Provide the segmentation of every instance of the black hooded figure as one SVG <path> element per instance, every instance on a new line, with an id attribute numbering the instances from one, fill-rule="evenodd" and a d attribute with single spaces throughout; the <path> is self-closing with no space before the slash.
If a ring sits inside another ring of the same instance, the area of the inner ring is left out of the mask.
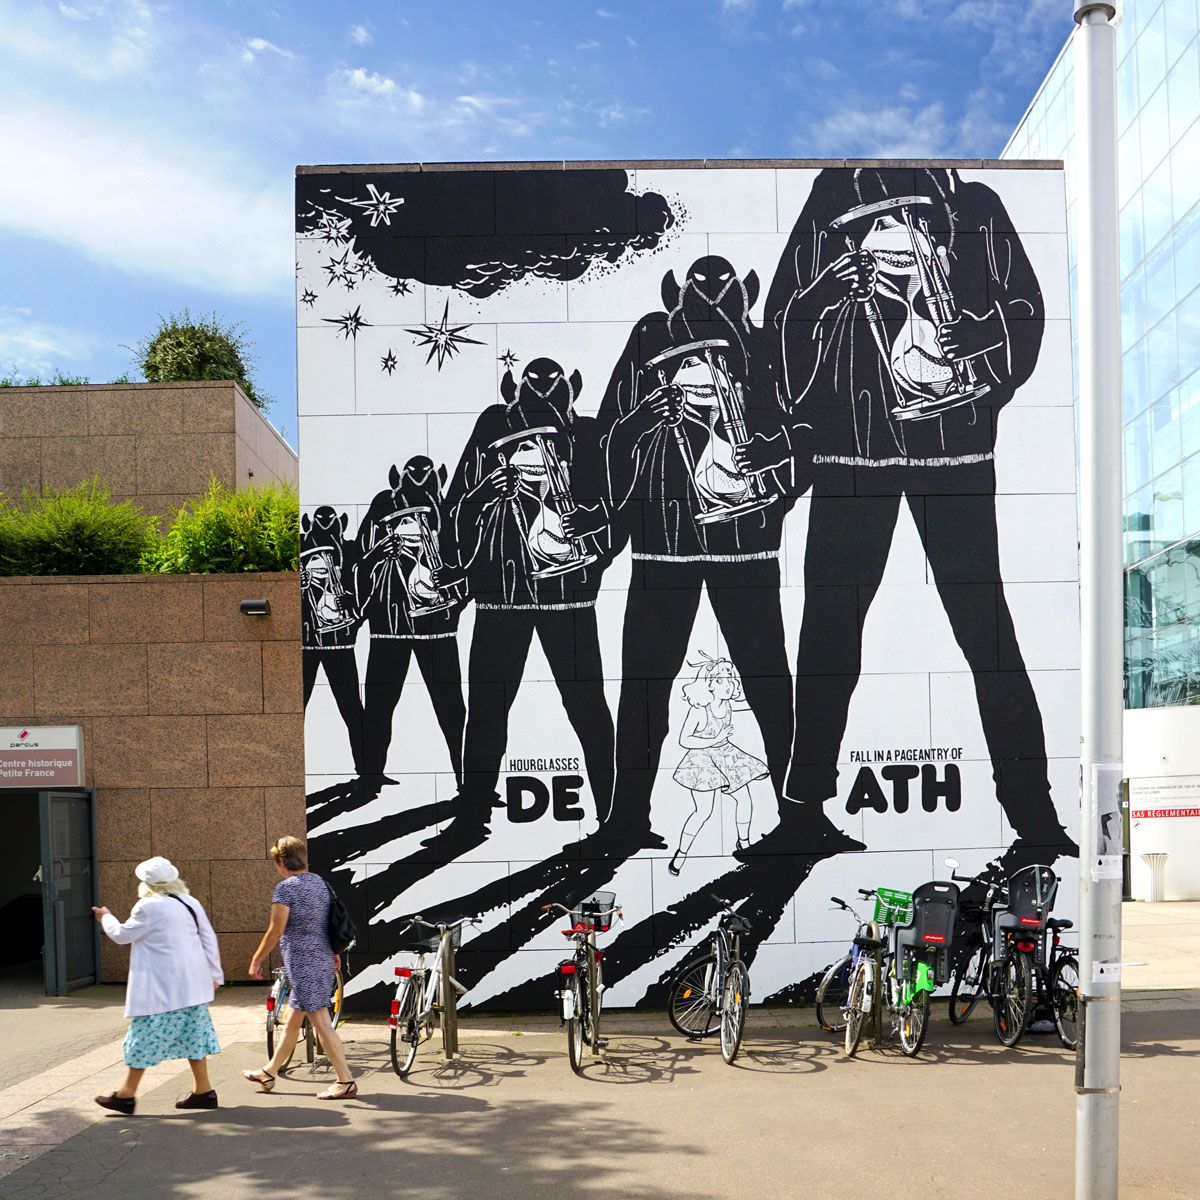
<path id="1" fill-rule="evenodd" d="M 583 381 L 577 370 L 568 377 L 556 361 L 538 357 L 527 364 L 518 383 L 508 370 L 500 382 L 503 401 L 481 412 L 448 490 L 447 502 L 459 564 L 476 609 L 468 669 L 468 703 L 462 795 L 472 812 L 491 809 L 508 740 L 508 716 L 523 675 L 528 649 L 536 632 L 583 754 L 585 768 L 598 811 L 605 814 L 611 802 L 613 767 L 613 723 L 605 696 L 595 606 L 602 574 L 611 557 L 605 486 L 596 422 L 574 412 Z"/>
<path id="2" fill-rule="evenodd" d="M 793 460 L 782 455 L 777 469 L 754 475 L 740 471 L 734 460 L 734 448 L 753 434 L 777 435 L 785 414 L 759 352 L 761 333 L 748 318 L 760 287 L 754 271 L 741 278 L 727 259 L 711 255 L 693 262 L 681 287 L 671 271 L 662 282 L 663 309 L 639 321 L 611 377 L 598 417 L 603 428 L 616 536 L 631 542 L 633 569 L 623 626 L 622 681 L 617 723 L 617 775 L 611 820 L 614 835 L 648 848 L 665 844 L 651 830 L 650 801 L 668 728 L 669 695 L 685 660 L 701 596 L 705 589 L 762 735 L 767 763 L 777 795 L 781 795 L 792 733 L 792 691 L 781 609 L 779 552 L 783 519 L 794 499 Z"/>
<path id="3" fill-rule="evenodd" d="M 323 667 L 336 705 L 346 726 L 355 772 L 362 773 L 363 708 L 359 693 L 359 681 L 354 646 L 362 618 L 352 596 L 355 545 L 344 538 L 349 516 L 323 505 L 301 519 L 301 569 L 303 696 L 305 708 L 312 694 L 319 669 Z"/>
<path id="4" fill-rule="evenodd" d="M 456 779 L 461 782 L 465 711 L 457 637 L 458 621 L 464 601 L 462 590 L 440 585 L 443 562 L 454 554 L 443 512 L 442 489 L 447 471 L 423 455 L 409 458 L 402 473 L 393 465 L 389 473 L 389 488 L 375 495 L 362 521 L 357 538 L 356 590 L 371 634 L 364 692 L 364 774 L 383 775 L 392 734 L 393 716 L 403 690 L 411 658 L 415 657 L 446 744 Z"/>
<path id="5" fill-rule="evenodd" d="M 805 560 L 805 602 L 796 669 L 796 722 L 786 793 L 797 801 L 821 804 L 837 794 L 837 760 L 851 699 L 860 675 L 863 625 L 886 565 L 901 503 L 911 511 L 953 633 L 970 666 L 999 800 L 1011 825 L 1039 862 L 1056 853 L 1074 853 L 1051 801 L 1042 718 L 1022 656 L 1001 577 L 995 502 L 994 452 L 998 414 L 1035 370 L 1043 333 L 1044 301 L 1028 257 L 998 195 L 983 183 L 964 183 L 953 169 L 822 170 L 790 237 L 767 300 L 766 319 L 778 346 L 781 389 L 792 415 L 780 435 L 757 438 L 738 455 L 743 466 L 760 469 L 790 458 L 811 461 L 814 481 Z"/>

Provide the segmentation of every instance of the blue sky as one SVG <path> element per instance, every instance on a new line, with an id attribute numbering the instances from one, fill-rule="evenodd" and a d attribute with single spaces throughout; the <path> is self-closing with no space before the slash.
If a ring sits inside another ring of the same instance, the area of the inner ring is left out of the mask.
<path id="1" fill-rule="evenodd" d="M 1072 27 L 1068 0 L 643 0 L 639 3 L 501 0 L 360 0 L 359 4 L 126 0 L 0 1 L 0 144 L 5 150 L 0 180 L 0 372 L 44 373 L 55 368 L 104 381 L 131 369 L 130 348 L 166 313 L 186 307 L 244 323 L 257 350 L 257 381 L 275 400 L 269 415 L 295 441 L 292 172 L 296 163 L 471 159 L 900 156 L 991 156 L 999 151 Z"/>

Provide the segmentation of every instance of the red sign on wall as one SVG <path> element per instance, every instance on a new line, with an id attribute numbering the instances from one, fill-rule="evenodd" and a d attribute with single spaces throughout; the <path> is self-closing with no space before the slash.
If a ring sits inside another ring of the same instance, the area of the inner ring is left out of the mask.
<path id="1" fill-rule="evenodd" d="M 1131 814 L 1133 819 L 1152 818 L 1177 818 L 1200 817 L 1200 807 L 1188 807 L 1168 808 L 1164 807 L 1151 809 L 1134 809 Z"/>

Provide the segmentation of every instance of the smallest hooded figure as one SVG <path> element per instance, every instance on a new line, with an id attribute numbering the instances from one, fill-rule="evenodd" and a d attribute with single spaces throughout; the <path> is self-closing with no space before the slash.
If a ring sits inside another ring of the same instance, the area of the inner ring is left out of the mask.
<path id="1" fill-rule="evenodd" d="M 362 618 L 352 593 L 355 556 L 355 545 L 344 537 L 349 517 L 323 505 L 301 519 L 301 594 L 304 701 L 306 708 L 315 686 L 319 670 L 323 667 L 337 708 L 346 726 L 356 773 L 362 773 L 362 734 L 363 712 L 354 646 Z"/>

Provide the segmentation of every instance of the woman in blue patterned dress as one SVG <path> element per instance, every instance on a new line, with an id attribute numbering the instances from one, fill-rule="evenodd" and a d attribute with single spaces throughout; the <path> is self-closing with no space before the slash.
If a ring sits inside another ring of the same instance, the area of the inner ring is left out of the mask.
<path id="1" fill-rule="evenodd" d="M 306 846 L 299 838 L 283 837 L 269 851 L 281 878 L 273 894 L 270 923 L 248 967 L 251 978 L 262 979 L 264 963 L 277 944 L 281 944 L 284 966 L 291 988 L 289 1000 L 290 1010 L 284 1032 L 271 1060 L 260 1071 L 243 1071 L 244 1077 L 268 1092 L 274 1087 L 276 1076 L 291 1057 L 305 1017 L 309 1018 L 336 1073 L 336 1084 L 317 1094 L 318 1100 L 352 1099 L 358 1092 L 357 1084 L 351 1077 L 342 1042 L 332 1022 L 328 1008 L 339 962 L 330 945 L 327 930 L 331 891 L 322 877 L 308 871 Z"/>
<path id="2" fill-rule="evenodd" d="M 223 979 L 216 936 L 202 905 L 192 897 L 174 865 L 161 856 L 142 861 L 135 869 L 139 898 L 126 921 L 122 923 L 104 906 L 91 909 L 106 935 L 116 944 L 131 946 L 125 1013 L 132 1020 L 123 1046 L 127 1075 L 123 1086 L 111 1094 L 95 1097 L 101 1107 L 129 1116 L 136 1108 L 135 1094 L 146 1069 L 166 1060 L 187 1058 L 193 1074 L 194 1090 L 175 1104 L 178 1109 L 217 1109 L 218 1101 L 208 1076 L 207 1057 L 221 1050 L 207 1009 Z"/>

